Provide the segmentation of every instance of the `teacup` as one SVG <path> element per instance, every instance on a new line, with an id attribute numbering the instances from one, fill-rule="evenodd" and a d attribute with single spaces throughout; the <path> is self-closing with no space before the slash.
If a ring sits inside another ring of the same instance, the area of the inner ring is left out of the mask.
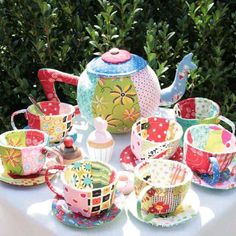
<path id="1" fill-rule="evenodd" d="M 184 135 L 183 160 L 193 171 L 199 174 L 205 174 L 203 177 L 206 182 L 212 185 L 216 184 L 219 179 L 220 172 L 224 172 L 230 164 L 236 153 L 236 137 L 226 129 L 219 125 L 209 124 L 203 125 L 197 125 L 189 127 Z"/>
<path id="2" fill-rule="evenodd" d="M 68 206 L 73 212 L 78 213 L 85 217 L 90 217 L 101 214 L 106 211 L 112 206 L 114 199 L 115 195 L 115 191 L 118 179 L 118 175 L 116 170 L 111 166 L 106 163 L 101 162 L 97 161 L 85 160 L 81 160 L 65 167 L 60 165 L 56 166 L 49 167 L 46 171 L 45 176 L 46 182 L 51 191 L 57 194 L 59 197 L 64 198 Z M 59 189 L 59 188 L 52 185 L 48 177 L 49 173 L 48 172 L 53 169 L 61 170 L 61 181 L 63 186 L 63 190 Z"/>
<path id="3" fill-rule="evenodd" d="M 182 126 L 184 133 L 190 126 L 200 124 L 217 124 L 221 121 L 225 122 L 227 124 L 231 127 L 233 133 L 235 133 L 235 127 L 234 123 L 227 118 L 221 115 L 220 114 L 220 108 L 218 104 L 213 101 L 209 99 L 200 97 L 195 97 L 197 98 L 189 98 L 181 101 L 175 104 L 174 108 L 173 108 L 175 113 L 177 122 Z"/>
<path id="4" fill-rule="evenodd" d="M 146 160 L 150 158 L 165 158 L 167 159 L 173 155 L 177 149 L 179 145 L 181 138 L 183 134 L 182 128 L 175 120 L 158 117 L 149 117 L 147 118 L 142 118 L 137 121 L 133 124 L 132 128 L 131 139 L 131 149 L 135 156 L 140 160 Z"/>
<path id="5" fill-rule="evenodd" d="M 50 142 L 54 143 L 59 142 L 65 137 L 72 127 L 72 119 L 75 113 L 75 109 L 72 105 L 64 103 L 52 101 L 46 101 L 37 103 L 44 113 L 43 115 L 34 104 L 31 105 L 26 109 L 19 110 L 14 112 L 11 116 L 11 124 L 13 129 L 17 129 L 14 122 L 14 117 L 19 114 L 24 113 L 25 117 L 28 121 L 28 127 L 34 129 L 38 129 L 44 131 L 49 134 Z"/>
<path id="6" fill-rule="evenodd" d="M 18 175 L 23 176 L 33 174 L 37 174 L 41 172 L 45 164 L 46 159 L 46 155 L 48 151 L 58 156 L 60 163 L 63 163 L 63 159 L 59 152 L 53 149 L 46 146 L 49 142 L 49 138 L 47 134 L 39 130 L 29 129 L 19 130 L 9 131 L 4 133 L 0 135 L 0 158 L 5 172 L 9 175 Z"/>
<path id="7" fill-rule="evenodd" d="M 134 176 L 134 182 L 135 194 L 137 198 L 137 211 L 140 217 L 144 217 L 143 211 L 148 218 L 153 217 L 156 215 L 160 215 L 170 213 L 175 211 L 177 207 L 181 204 L 189 189 L 193 175 L 191 169 L 187 166 L 181 163 L 180 162 L 162 159 L 153 159 L 146 161 L 142 162 L 135 167 Z"/>

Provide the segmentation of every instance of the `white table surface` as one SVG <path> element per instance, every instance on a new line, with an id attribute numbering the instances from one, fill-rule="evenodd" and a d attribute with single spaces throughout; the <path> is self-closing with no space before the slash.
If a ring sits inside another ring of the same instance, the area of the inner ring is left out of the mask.
<path id="1" fill-rule="evenodd" d="M 236 235 L 236 189 L 224 191 L 206 189 L 192 184 L 191 188 L 200 197 L 200 207 L 199 214 L 188 222 L 180 225 L 168 228 L 155 227 L 145 223 L 140 222 L 125 210 L 121 214 L 119 217 L 112 222 L 92 229 L 82 229 L 71 228 L 59 222 L 51 213 L 51 206 L 54 195 L 45 184 L 32 187 L 22 187 L 10 185 L 0 182 L 0 236 L 11 235 L 18 235 L 16 236 L 27 235 L 34 236 L 41 235 L 45 236 L 52 235 L 79 235 L 114 236 L 121 235 L 134 236 L 145 235 L 149 236 L 156 235 L 161 236 L 172 235 L 177 236 L 212 235 L 216 236 L 220 235 L 231 236 Z M 111 164 L 119 170 L 122 170 L 119 161 L 120 152 L 130 143 L 130 134 L 123 135 L 113 135 L 116 143 L 114 153 Z M 86 155 L 86 148 L 85 144 L 87 136 L 91 129 L 82 119 L 75 127 L 78 134 L 78 145 Z"/>

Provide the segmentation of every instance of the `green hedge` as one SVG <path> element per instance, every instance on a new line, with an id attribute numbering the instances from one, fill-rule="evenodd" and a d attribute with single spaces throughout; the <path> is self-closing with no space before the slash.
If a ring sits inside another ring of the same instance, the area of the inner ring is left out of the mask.
<path id="1" fill-rule="evenodd" d="M 176 65 L 186 53 L 193 52 L 195 61 L 198 67 L 191 75 L 185 97 L 194 96 L 201 96 L 211 98 L 221 105 L 223 114 L 236 121 L 236 69 L 235 65 L 236 57 L 236 18 L 235 3 L 228 1 L 221 1 L 203 0 L 199 1 L 187 0 L 168 0 L 164 1 L 138 0 L 114 0 L 110 1 L 100 0 L 73 1 L 67 0 L 0 0 L 0 7 L 0 132 L 10 129 L 10 114 L 17 109 L 25 108 L 29 105 L 28 94 L 31 93 L 38 101 L 46 99 L 37 78 L 38 69 L 48 67 L 79 75 L 88 63 L 95 55 L 99 55 L 112 47 L 124 48 L 147 59 L 152 68 L 156 71 L 162 87 L 169 85 L 174 77 Z M 68 85 L 59 85 L 57 89 L 62 100 L 75 104 L 76 89 Z"/>

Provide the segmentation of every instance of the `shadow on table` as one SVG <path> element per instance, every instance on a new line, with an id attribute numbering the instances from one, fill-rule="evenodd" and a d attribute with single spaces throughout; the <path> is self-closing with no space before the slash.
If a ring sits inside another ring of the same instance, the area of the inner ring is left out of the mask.
<path id="1" fill-rule="evenodd" d="M 51 235 L 71 235 L 69 236 L 78 235 L 93 235 L 98 234 L 103 235 L 101 234 L 112 235 L 123 235 L 122 230 L 123 226 L 126 222 L 127 221 L 127 217 L 124 210 L 113 221 L 102 224 L 93 228 L 83 229 L 77 227 L 71 226 L 66 225 L 58 220 L 51 210 L 52 205 L 52 201 L 51 200 L 47 200 L 45 201 L 36 203 L 30 206 L 27 210 L 27 214 L 36 220 L 43 226 L 49 230 L 54 234 Z"/>

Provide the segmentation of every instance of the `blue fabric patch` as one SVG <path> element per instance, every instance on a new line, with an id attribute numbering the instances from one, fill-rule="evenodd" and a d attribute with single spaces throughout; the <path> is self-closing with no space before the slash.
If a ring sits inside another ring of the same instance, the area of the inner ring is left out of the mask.
<path id="1" fill-rule="evenodd" d="M 88 71 L 86 69 L 81 75 L 78 83 L 77 94 L 77 102 L 81 113 L 90 124 L 93 124 L 93 119 L 92 106 L 92 102 L 96 86 L 100 78 L 86 72 Z"/>
<path id="2" fill-rule="evenodd" d="M 133 53 L 131 59 L 123 63 L 114 64 L 103 61 L 101 57 L 96 58 L 91 61 L 87 66 L 87 68 L 88 72 L 93 74 L 96 75 L 108 77 L 115 76 L 122 76 L 131 74 L 141 70 L 147 66 L 147 62 L 142 58 L 134 54 Z"/>

